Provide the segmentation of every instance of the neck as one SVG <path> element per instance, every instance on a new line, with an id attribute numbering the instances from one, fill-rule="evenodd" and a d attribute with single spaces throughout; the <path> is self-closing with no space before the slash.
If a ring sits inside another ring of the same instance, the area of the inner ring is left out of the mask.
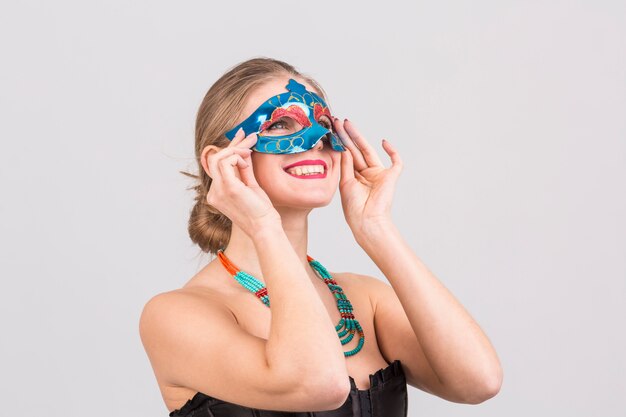
<path id="1" fill-rule="evenodd" d="M 283 208 L 275 207 L 281 216 L 282 226 L 284 231 L 294 250 L 304 266 L 306 271 L 311 271 L 313 277 L 315 277 L 307 259 L 308 241 L 308 215 L 311 209 L 305 209 Z M 237 226 L 233 222 L 230 240 L 224 251 L 224 253 L 238 268 L 252 275 L 260 281 L 265 283 L 256 251 L 253 240 Z"/>

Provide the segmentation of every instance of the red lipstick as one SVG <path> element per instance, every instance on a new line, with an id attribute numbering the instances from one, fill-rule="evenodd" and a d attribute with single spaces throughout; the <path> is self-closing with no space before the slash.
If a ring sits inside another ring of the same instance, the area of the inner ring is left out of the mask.
<path id="1" fill-rule="evenodd" d="M 314 160 L 302 160 L 283 167 L 284 170 L 297 166 L 306 165 L 323 165 L 325 171 L 326 169 L 327 171 L 327 165 L 325 161 L 318 159 Z"/>

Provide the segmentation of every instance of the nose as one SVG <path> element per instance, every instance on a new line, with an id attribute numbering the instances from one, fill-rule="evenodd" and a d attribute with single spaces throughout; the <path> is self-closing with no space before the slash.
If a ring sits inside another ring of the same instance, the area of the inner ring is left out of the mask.
<path id="1" fill-rule="evenodd" d="M 314 147 L 314 148 L 318 150 L 322 150 L 324 147 L 324 141 L 326 137 L 324 136 L 318 141 Z"/>

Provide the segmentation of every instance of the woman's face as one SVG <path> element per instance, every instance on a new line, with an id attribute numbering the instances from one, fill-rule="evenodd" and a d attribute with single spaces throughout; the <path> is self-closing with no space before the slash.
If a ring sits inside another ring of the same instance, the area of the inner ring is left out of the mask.
<path id="1" fill-rule="evenodd" d="M 254 174 L 258 183 L 268 195 L 275 207 L 290 207 L 309 208 L 325 206 L 330 203 L 337 188 L 340 176 L 340 166 L 341 156 L 339 151 L 333 150 L 327 138 L 323 138 L 311 149 L 304 152 L 289 154 L 275 154 L 252 152 L 251 156 Z M 245 105 L 238 123 L 244 120 L 270 97 L 286 92 L 285 86 L 290 78 L 294 78 L 310 91 L 315 91 L 314 87 L 299 77 L 285 76 L 276 78 L 265 83 L 251 94 Z M 275 136 L 288 135 L 296 132 L 304 128 L 296 120 L 287 116 L 278 120 L 263 131 L 266 136 Z M 284 167 L 303 160 L 311 160 L 299 168 L 305 168 L 309 165 L 325 165 L 324 174 L 301 178 L 293 175 L 285 171 Z M 328 128 L 332 122 L 326 118 L 320 118 L 319 123 Z"/>

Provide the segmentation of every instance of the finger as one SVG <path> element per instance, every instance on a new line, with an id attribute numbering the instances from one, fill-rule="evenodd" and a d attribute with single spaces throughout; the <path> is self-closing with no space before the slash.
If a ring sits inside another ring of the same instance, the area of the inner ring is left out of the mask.
<path id="1" fill-rule="evenodd" d="M 352 139 L 346 131 L 344 127 L 344 122 L 337 118 L 333 118 L 334 126 L 337 134 L 340 138 L 346 147 L 352 151 L 352 156 L 358 166 L 361 160 L 365 164 L 365 161 L 357 145 Z"/>
<path id="2" fill-rule="evenodd" d="M 225 159 L 231 158 L 231 157 L 235 156 L 239 156 L 240 160 L 244 162 L 243 164 L 239 163 L 239 167 L 243 167 L 242 168 L 247 166 L 247 162 L 244 161 L 243 158 L 251 154 L 252 150 L 247 148 L 243 148 L 235 147 L 236 148 L 232 148 L 232 152 L 219 159 L 218 164 L 219 165 L 223 164 Z"/>
<path id="3" fill-rule="evenodd" d="M 239 170 L 242 180 L 246 185 L 251 186 L 259 186 L 254 174 L 252 163 L 251 153 L 243 156 L 244 161 L 247 163 L 247 167 L 245 167 Z"/>
<path id="4" fill-rule="evenodd" d="M 215 154 L 208 157 L 209 177 L 213 178 L 220 175 L 220 172 L 218 166 L 219 161 L 224 158 L 234 154 L 238 154 L 243 155 L 249 154 L 253 151 L 251 149 L 236 147 L 227 147 L 222 149 Z"/>
<path id="5" fill-rule="evenodd" d="M 335 130 L 340 138 L 345 147 L 348 148 L 354 162 L 354 166 L 358 172 L 368 167 L 367 163 L 361 151 L 347 133 L 344 128 L 344 123 L 339 119 L 335 117 L 334 122 Z"/>
<path id="6" fill-rule="evenodd" d="M 360 149 L 369 167 L 378 166 L 382 167 L 383 165 L 377 153 L 373 147 L 369 143 L 360 133 L 354 124 L 350 120 L 346 119 L 344 123 L 344 128 L 349 135 Z"/>
<path id="7" fill-rule="evenodd" d="M 255 131 L 247 136 L 237 144 L 238 147 L 242 147 L 248 149 L 255 145 L 258 139 L 258 135 Z"/>
<path id="8" fill-rule="evenodd" d="M 246 137 L 244 130 L 240 127 L 233 138 L 227 146 L 228 147 L 234 147 Z"/>
<path id="9" fill-rule="evenodd" d="M 240 178 L 237 174 L 238 172 L 238 167 L 244 168 L 248 165 L 239 154 L 233 154 L 221 160 L 218 165 L 221 174 L 226 187 L 234 188 L 242 185 Z"/>
<path id="10" fill-rule="evenodd" d="M 341 173 L 340 186 L 349 181 L 355 178 L 353 162 L 352 153 L 348 150 L 341 152 L 341 163 L 340 167 L 341 169 Z"/>
<path id="11" fill-rule="evenodd" d="M 402 170 L 403 166 L 403 162 L 399 154 L 399 153 L 393 145 L 384 138 L 382 141 L 383 148 L 391 158 L 392 165 L 389 169 L 397 171 L 398 175 Z"/>

